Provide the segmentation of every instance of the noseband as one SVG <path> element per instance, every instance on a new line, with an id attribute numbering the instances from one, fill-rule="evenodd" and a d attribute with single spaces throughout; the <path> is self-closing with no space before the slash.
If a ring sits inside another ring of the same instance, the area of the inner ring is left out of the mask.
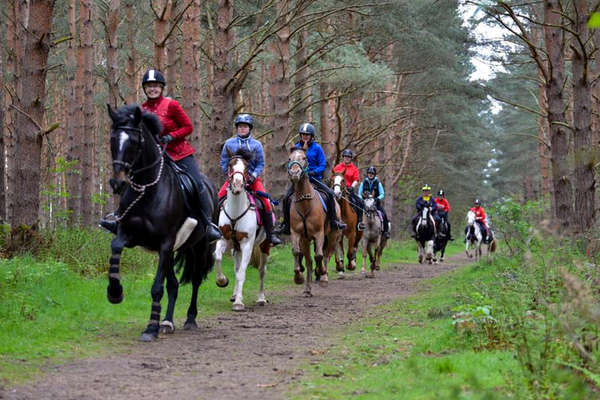
<path id="1" fill-rule="evenodd" d="M 291 169 L 294 165 L 298 165 L 301 168 L 302 172 L 300 176 L 301 177 L 306 174 L 307 174 L 308 170 L 308 166 L 304 167 L 299 161 L 291 160 L 287 162 L 287 170 L 289 175 L 292 175 Z"/>

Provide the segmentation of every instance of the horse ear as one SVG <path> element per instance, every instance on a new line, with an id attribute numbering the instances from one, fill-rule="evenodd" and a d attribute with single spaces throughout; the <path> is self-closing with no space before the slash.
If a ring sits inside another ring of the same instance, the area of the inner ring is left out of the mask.
<path id="1" fill-rule="evenodd" d="M 134 123 L 137 125 L 141 122 L 142 118 L 142 111 L 140 107 L 139 106 L 135 108 L 134 113 Z"/>
<path id="2" fill-rule="evenodd" d="M 115 112 L 109 103 L 107 103 L 107 109 L 110 117 L 113 122 L 117 119 L 117 116 Z"/>
<path id="3" fill-rule="evenodd" d="M 232 153 L 229 147 L 224 148 L 226 149 L 226 151 L 228 158 L 231 158 L 232 157 Z"/>

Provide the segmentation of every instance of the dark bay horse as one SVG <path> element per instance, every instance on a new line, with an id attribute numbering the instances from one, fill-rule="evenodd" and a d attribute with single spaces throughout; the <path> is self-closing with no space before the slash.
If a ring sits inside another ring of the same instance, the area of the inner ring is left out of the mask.
<path id="1" fill-rule="evenodd" d="M 340 235 L 338 247 L 335 254 L 336 266 L 336 270 L 342 274 L 344 270 L 344 237 L 346 237 L 348 245 L 347 250 L 347 270 L 354 270 L 356 267 L 356 257 L 358 245 L 364 232 L 357 230 L 358 216 L 351 203 L 350 203 L 348 190 L 345 183 L 344 175 L 340 173 L 335 173 L 332 178 L 332 187 L 337 200 L 340 206 L 341 212 L 341 219 L 348 225 L 343 231 L 343 235 Z"/>
<path id="2" fill-rule="evenodd" d="M 294 193 L 291 200 L 290 217 L 290 225 L 292 248 L 295 263 L 294 270 L 294 281 L 298 284 L 305 283 L 304 296 L 311 296 L 312 264 L 310 245 L 314 241 L 314 257 L 316 265 L 316 274 L 319 278 L 319 284 L 324 287 L 328 285 L 327 263 L 337 244 L 339 231 L 331 229 L 324 206 L 319 195 L 310 182 L 308 175 L 308 162 L 305 150 L 298 148 L 292 148 L 287 166 L 288 173 L 294 187 Z M 305 281 L 301 271 L 301 260 L 302 256 L 306 261 L 306 267 L 307 277 Z M 339 219 L 340 213 L 339 206 L 336 202 L 336 213 Z"/>
<path id="3" fill-rule="evenodd" d="M 449 240 L 449 232 L 448 223 L 446 218 L 441 218 L 440 222 L 438 226 L 438 231 L 434 241 L 434 257 L 433 259 L 434 263 L 443 262 L 444 260 L 445 251 L 447 244 Z M 437 253 L 440 253 L 439 258 L 437 257 Z"/>
<path id="4" fill-rule="evenodd" d="M 431 207 L 424 206 L 422 210 L 417 222 L 416 229 L 416 238 L 418 249 L 418 260 L 420 264 L 425 260 L 432 265 L 434 240 L 436 235 L 435 221 L 431 212 Z"/>
<path id="5" fill-rule="evenodd" d="M 198 217 L 188 208 L 175 171 L 170 165 L 158 140 L 162 127 L 157 117 L 151 113 L 143 112 L 138 105 L 128 105 L 115 110 L 108 106 L 108 111 L 112 121 L 110 143 L 113 169 L 112 188 L 121 196 L 117 214 L 118 228 L 116 237 L 112 240 L 107 297 L 110 302 L 116 304 L 124 300 L 120 274 L 120 261 L 123 248 L 139 246 L 158 253 L 159 261 L 151 292 L 152 303 L 149 324 L 139 340 L 151 341 L 157 338 L 160 331 L 169 333 L 174 331 L 173 316 L 179 285 L 175 272 L 175 264 L 182 268 L 181 283 L 191 282 L 193 291 L 184 329 L 196 328 L 197 296 L 199 286 L 213 266 L 214 244 L 210 244 L 204 236 L 205 227 L 199 222 L 187 240 L 179 249 L 175 258 L 174 248 L 178 231 L 188 217 Z M 159 325 L 165 278 L 167 283 L 168 303 L 164 321 Z M 212 183 L 204 177 L 204 190 L 209 191 L 213 215 L 217 201 Z"/>

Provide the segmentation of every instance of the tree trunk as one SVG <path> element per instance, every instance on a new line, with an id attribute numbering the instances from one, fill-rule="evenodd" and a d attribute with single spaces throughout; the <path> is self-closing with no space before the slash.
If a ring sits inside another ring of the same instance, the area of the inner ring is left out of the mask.
<path id="1" fill-rule="evenodd" d="M 328 171 L 338 160 L 338 146 L 342 145 L 336 140 L 339 132 L 336 117 L 337 102 L 338 98 L 334 97 L 335 92 L 329 88 L 326 84 L 321 84 L 321 141 L 324 152 L 328 161 Z M 331 96 L 331 99 L 323 100 Z"/>
<path id="2" fill-rule="evenodd" d="M 589 30 L 587 26 L 587 21 L 589 16 L 587 0 L 574 0 L 575 12 L 575 30 L 578 34 L 578 40 L 574 40 L 572 47 L 573 51 L 572 69 L 573 81 L 573 113 L 574 135 L 575 185 L 575 219 L 578 230 L 586 231 L 592 226 L 595 216 L 594 197 L 595 191 L 594 166 L 595 162 L 591 140 L 592 135 L 591 126 L 591 90 L 589 70 L 591 62 L 588 52 L 592 50 L 588 44 L 589 38 Z"/>
<path id="3" fill-rule="evenodd" d="M 118 86 L 119 76 L 119 69 L 117 49 L 117 44 L 118 38 L 117 34 L 120 17 L 119 13 L 121 1 L 119 0 L 110 0 L 107 16 L 106 31 L 107 80 L 109 96 L 108 101 L 115 107 L 120 104 L 120 95 Z"/>
<path id="4" fill-rule="evenodd" d="M 271 160 L 270 166 L 273 171 L 278 171 L 271 175 L 270 190 L 276 198 L 285 195 L 288 184 L 287 174 L 283 174 L 287 160 L 287 141 L 289 129 L 290 85 L 289 67 L 290 61 L 289 37 L 290 33 L 289 24 L 285 23 L 283 28 L 279 30 L 270 43 L 270 53 L 273 58 L 270 65 L 270 86 L 271 108 L 270 113 L 273 119 L 271 139 L 266 141 L 267 153 Z M 285 15 L 288 10 L 288 1 L 281 1 L 277 3 L 278 15 Z"/>
<path id="5" fill-rule="evenodd" d="M 157 14 L 154 24 L 154 67 L 164 73 L 166 73 L 165 66 L 166 68 L 166 45 L 168 22 L 171 15 L 171 10 L 172 0 L 152 0 L 151 3 Z"/>
<path id="6" fill-rule="evenodd" d="M 137 69 L 137 64 L 138 56 L 136 44 L 136 35 L 137 29 L 135 7 L 137 0 L 127 0 L 125 6 L 126 10 L 127 36 L 127 61 L 125 74 L 126 78 L 125 82 L 128 90 L 127 89 L 126 104 L 133 104 L 138 102 L 138 90 Z"/>
<path id="7" fill-rule="evenodd" d="M 82 131 L 78 133 L 82 136 L 81 159 L 81 221 L 84 226 L 91 226 L 93 219 L 93 212 L 92 199 L 94 176 L 94 171 L 93 167 L 94 163 L 94 111 L 93 98 L 95 79 L 93 72 L 94 64 L 93 41 L 93 25 L 92 21 L 93 11 L 93 0 L 81 0 L 80 3 L 80 60 L 83 73 L 83 80 L 80 84 L 82 97 L 83 115 Z"/>
<path id="8" fill-rule="evenodd" d="M 556 207 L 556 217 L 563 228 L 567 228 L 573 212 L 572 203 L 572 184 L 569 176 L 568 155 L 568 134 L 566 126 L 565 107 L 563 95 L 564 71 L 564 41 L 562 29 L 555 27 L 561 25 L 562 21 L 558 0 L 546 0 L 544 8 L 545 23 L 544 32 L 545 45 L 549 61 L 549 78 L 546 83 L 546 95 L 548 103 L 548 118 L 551 142 L 551 152 L 552 174 L 554 189 L 554 195 Z"/>
<path id="9" fill-rule="evenodd" d="M 5 90 L 0 91 L 0 225 L 6 220 L 6 199 L 5 164 L 6 157 L 5 148 L 5 123 L 4 119 L 5 101 Z M 6 80 L 5 82 L 4 65 L 4 55 L 5 53 L 0 46 L 0 87 L 8 87 Z M 5 21 L 0 26 L 0 35 L 5 33 Z M 3 38 L 7 36 L 2 35 Z"/>
<path id="10" fill-rule="evenodd" d="M 178 79 L 178 73 L 180 70 L 179 55 L 180 51 L 180 43 L 177 36 L 173 32 L 166 41 L 167 61 L 165 75 L 169 88 L 169 94 L 173 97 L 178 97 L 179 92 Z M 177 7 L 180 5 L 177 0 L 171 0 L 172 3 L 171 8 L 171 15 L 177 15 L 178 12 Z M 172 18 L 169 19 L 169 30 L 172 31 L 174 24 L 179 23 Z M 191 41 L 191 38 L 186 38 L 185 41 Z"/>
<path id="11" fill-rule="evenodd" d="M 11 223 L 13 230 L 18 228 L 21 224 L 31 227 L 35 227 L 39 219 L 40 197 L 40 178 L 42 137 L 46 91 L 46 82 L 47 62 L 50 45 L 50 39 L 54 0 L 33 0 L 23 5 L 23 12 L 18 18 L 23 30 L 22 40 L 24 47 L 23 58 L 15 60 L 22 68 L 21 92 L 22 96 L 19 105 L 20 112 L 17 117 L 16 153 L 18 156 L 16 160 L 16 199 Z"/>
<path id="12" fill-rule="evenodd" d="M 190 118 L 194 129 L 189 141 L 197 151 L 195 155 L 198 161 L 202 157 L 200 136 L 202 119 L 201 118 L 200 104 L 202 93 L 201 89 L 199 61 L 198 55 L 199 53 L 201 6 L 200 0 L 193 0 L 192 4 L 188 9 L 185 14 L 182 28 L 183 32 L 182 61 L 182 74 L 184 78 L 182 81 L 182 106 Z"/>
<path id="13" fill-rule="evenodd" d="M 207 176 L 214 182 L 222 183 L 223 175 L 219 164 L 221 151 L 225 140 L 230 137 L 232 131 L 234 79 L 231 75 L 232 70 L 230 52 L 235 39 L 231 24 L 233 18 L 234 0 L 219 0 L 217 11 L 217 21 L 215 29 L 215 40 L 213 50 L 213 58 L 214 78 L 211 93 L 211 101 L 213 108 L 209 129 L 206 135 L 207 140 L 205 148 L 204 170 Z"/>

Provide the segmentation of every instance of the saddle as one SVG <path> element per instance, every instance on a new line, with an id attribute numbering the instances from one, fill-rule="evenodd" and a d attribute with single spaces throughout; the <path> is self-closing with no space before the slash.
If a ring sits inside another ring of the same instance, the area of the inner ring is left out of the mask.
<path id="1" fill-rule="evenodd" d="M 270 198 L 267 193 L 248 191 L 248 197 L 251 204 L 251 208 L 255 210 L 257 221 L 258 226 L 264 226 L 262 219 L 265 214 L 265 210 L 264 203 L 256 197 L 264 197 L 270 200 Z M 221 210 L 227 197 L 226 195 L 220 199 L 218 205 Z M 272 215 L 273 223 L 277 222 L 276 221 L 275 213 L 273 211 Z M 278 205 L 274 202 L 273 202 L 271 204 Z"/>
<path id="2" fill-rule="evenodd" d="M 200 203 L 200 196 L 199 194 L 201 191 L 197 183 L 190 174 L 178 165 L 172 158 L 167 156 L 166 159 L 166 164 L 172 168 L 175 173 L 179 187 L 183 195 L 184 202 L 187 212 L 191 215 L 195 215 L 194 207 L 190 205 Z"/>

